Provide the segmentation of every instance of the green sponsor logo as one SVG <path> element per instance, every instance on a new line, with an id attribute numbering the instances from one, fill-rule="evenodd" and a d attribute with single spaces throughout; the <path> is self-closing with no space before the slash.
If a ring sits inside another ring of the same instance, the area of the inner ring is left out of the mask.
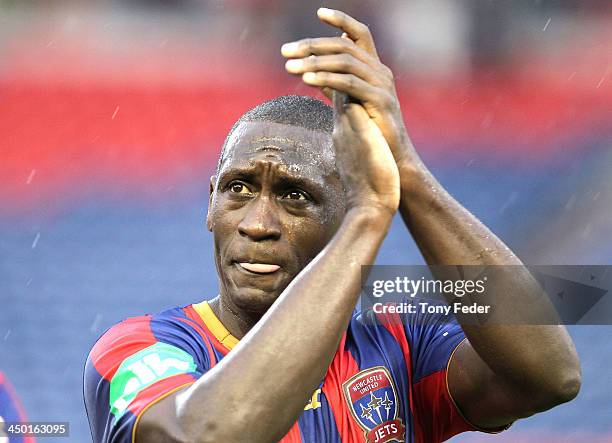
<path id="1" fill-rule="evenodd" d="M 179 374 L 195 372 L 196 367 L 193 357 L 183 350 L 171 345 L 159 342 L 140 351 L 124 360 L 111 380 L 110 391 L 110 403 L 111 411 L 117 419 L 124 413 L 130 403 L 142 390 L 163 379 Z"/>

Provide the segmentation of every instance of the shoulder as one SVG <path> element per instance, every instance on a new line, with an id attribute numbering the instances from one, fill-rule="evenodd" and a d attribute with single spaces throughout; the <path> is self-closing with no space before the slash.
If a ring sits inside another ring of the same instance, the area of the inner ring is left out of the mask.
<path id="1" fill-rule="evenodd" d="M 461 327 L 452 316 L 425 314 L 418 312 L 398 312 L 398 309 L 377 312 L 371 308 L 357 313 L 353 317 L 349 326 L 348 335 L 360 346 L 374 345 L 384 351 L 400 350 L 406 358 L 411 360 L 416 369 L 415 374 L 416 379 L 434 370 L 444 369 L 452 352 L 465 337 Z"/>
<path id="2" fill-rule="evenodd" d="M 202 339 L 200 332 L 196 330 L 196 325 L 187 318 L 182 308 L 178 307 L 157 313 L 128 318 L 112 326 L 96 341 L 87 358 L 87 365 L 93 366 L 100 376 L 107 379 L 115 373 L 120 365 L 132 356 L 144 354 L 148 352 L 167 353 L 196 353 L 200 347 L 199 343 Z"/>
<path id="3" fill-rule="evenodd" d="M 347 333 L 347 341 L 354 342 L 357 347 L 361 348 L 374 347 L 379 350 L 388 351 L 395 350 L 408 346 L 406 334 L 402 317 L 395 315 L 382 315 L 373 311 L 371 308 L 359 311 L 355 311 L 351 319 Z"/>
<path id="4" fill-rule="evenodd" d="M 88 355 L 83 374 L 83 393 L 90 426 L 96 441 L 132 441 L 133 428 L 138 416 L 151 404 L 173 391 L 192 383 L 208 369 L 210 360 L 203 346 L 204 338 L 197 329 L 197 325 L 186 315 L 184 308 L 174 308 L 157 314 L 128 318 L 112 326 L 97 341 Z"/>

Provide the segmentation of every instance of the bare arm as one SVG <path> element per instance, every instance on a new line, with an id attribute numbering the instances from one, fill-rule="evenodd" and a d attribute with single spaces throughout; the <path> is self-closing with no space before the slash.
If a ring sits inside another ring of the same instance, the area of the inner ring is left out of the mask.
<path id="1" fill-rule="evenodd" d="M 337 349 L 341 337 L 346 328 L 360 292 L 361 265 L 373 263 L 379 247 L 385 236 L 399 201 L 399 176 L 391 151 L 379 130 L 359 105 L 339 106 L 334 140 L 338 165 L 347 190 L 347 212 L 341 226 L 329 244 L 291 283 L 256 325 L 225 358 L 190 387 L 179 393 L 165 398 L 145 412 L 137 429 L 137 441 L 241 442 L 277 442 L 298 418 L 311 394 L 322 379 Z"/>
<path id="2" fill-rule="evenodd" d="M 400 210 L 406 224 L 429 265 L 521 265 L 520 260 L 487 228 L 448 194 L 424 165 L 412 145 L 405 129 L 391 71 L 380 62 L 370 32 L 366 26 L 340 11 L 319 10 L 319 16 L 323 21 L 344 31 L 343 37 L 309 39 L 298 42 L 285 52 L 284 56 L 301 61 L 289 61 L 286 66 L 289 72 L 297 74 L 316 72 L 316 77 L 303 77 L 306 83 L 319 87 L 327 94 L 331 88 L 342 91 L 357 99 L 380 128 L 392 151 L 399 168 L 401 180 Z M 492 292 L 487 300 L 495 306 L 497 326 L 462 326 L 468 338 L 455 353 L 449 367 L 449 386 L 451 394 L 469 420 L 482 427 L 495 427 L 552 407 L 576 397 L 580 384 L 579 360 L 571 340 L 564 326 L 509 326 L 503 317 L 509 313 L 520 316 L 524 323 L 538 324 L 526 302 L 539 292 L 539 287 L 527 272 L 515 271 L 497 283 L 499 289 Z"/>
<path id="3" fill-rule="evenodd" d="M 428 263 L 432 265 L 515 265 L 499 273 L 495 288 L 486 291 L 487 303 L 496 307 L 489 326 L 461 325 L 469 340 L 462 343 L 450 363 L 448 379 L 450 392 L 464 414 L 473 423 L 482 427 L 496 427 L 550 408 L 574 398 L 580 386 L 580 368 L 575 348 L 564 326 L 560 325 L 538 325 L 540 313 L 532 311 L 533 297 L 541 291 L 537 283 L 510 249 L 476 218 L 449 195 L 420 162 L 415 159 L 410 166 L 402 168 L 402 195 L 400 210 L 405 222 Z M 512 324 L 517 316 L 522 319 L 522 325 Z"/>

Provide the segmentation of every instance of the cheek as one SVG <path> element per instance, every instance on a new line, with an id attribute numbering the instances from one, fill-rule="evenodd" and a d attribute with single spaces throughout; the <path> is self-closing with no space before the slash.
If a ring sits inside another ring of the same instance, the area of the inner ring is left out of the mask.
<path id="1" fill-rule="evenodd" d="M 210 215 L 211 228 L 214 240 L 215 248 L 216 252 L 222 252 L 224 248 L 225 243 L 231 240 L 232 236 L 232 233 L 235 229 L 236 222 L 231 211 L 227 211 L 217 208 L 212 208 Z"/>
<path id="2" fill-rule="evenodd" d="M 287 236 L 290 244 L 295 245 L 296 254 L 298 257 L 300 266 L 303 268 L 325 247 L 333 235 L 333 229 L 330 225 L 316 221 L 311 220 L 304 223 L 297 224 L 289 228 Z"/>

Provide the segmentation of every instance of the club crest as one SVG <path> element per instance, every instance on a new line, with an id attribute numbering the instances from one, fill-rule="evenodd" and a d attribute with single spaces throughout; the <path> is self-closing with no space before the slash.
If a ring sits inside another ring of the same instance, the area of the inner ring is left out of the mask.
<path id="1" fill-rule="evenodd" d="M 398 395 L 389 372 L 384 366 L 377 366 L 360 372 L 343 383 L 343 392 L 351 413 L 353 417 L 364 431 L 367 443 L 404 442 L 405 428 L 399 415 Z"/>

